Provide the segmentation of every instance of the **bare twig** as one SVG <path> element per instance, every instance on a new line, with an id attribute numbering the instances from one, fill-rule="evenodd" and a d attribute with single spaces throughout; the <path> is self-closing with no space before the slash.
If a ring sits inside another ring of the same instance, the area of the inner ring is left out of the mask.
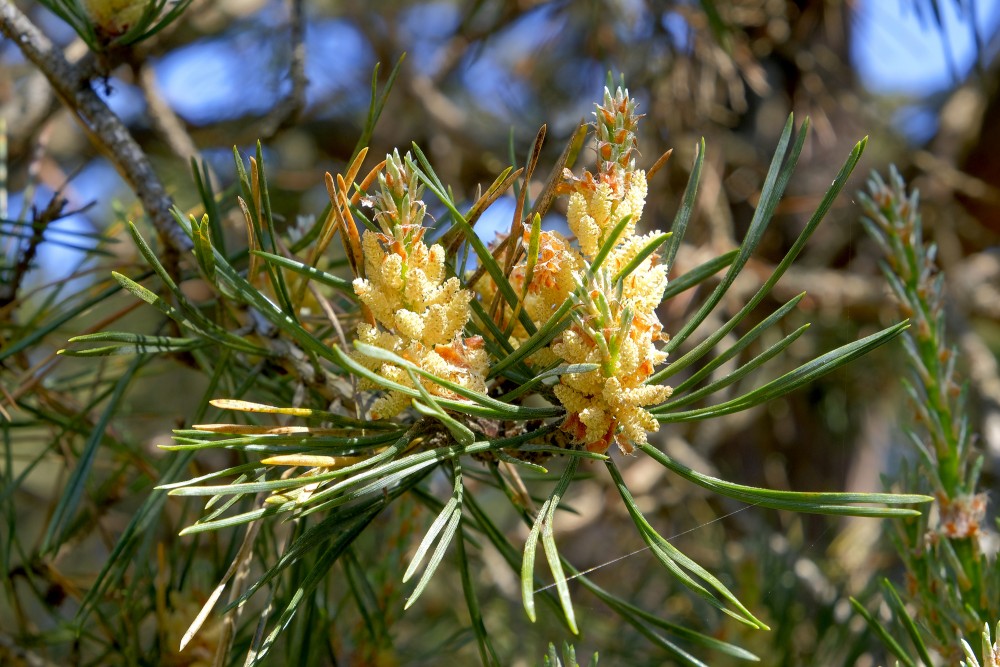
<path id="1" fill-rule="evenodd" d="M 150 117 L 155 127 L 167 142 L 171 148 L 185 163 L 189 163 L 191 159 L 199 157 L 199 152 L 182 121 L 161 95 L 157 83 L 154 69 L 144 62 L 138 69 L 138 81 L 142 90 L 147 103 Z"/>
<path id="2" fill-rule="evenodd" d="M 50 224 L 62 217 L 67 201 L 57 192 L 41 212 L 33 207 L 30 236 L 17 256 L 11 275 L 0 287 L 0 307 L 6 306 L 15 300 L 24 278 L 32 267 L 39 247 L 44 240 L 45 231 Z"/>
<path id="3" fill-rule="evenodd" d="M 62 54 L 13 3 L 4 2 L 0 4 L 0 31 L 18 45 L 23 54 L 44 74 L 63 103 L 75 113 L 95 144 L 107 157 L 138 196 L 160 238 L 166 252 L 164 259 L 167 266 L 175 265 L 178 253 L 191 247 L 191 241 L 173 219 L 170 213 L 172 201 L 153 169 L 147 157 L 120 119 L 113 113 L 92 88 L 79 69 L 70 64 Z"/>

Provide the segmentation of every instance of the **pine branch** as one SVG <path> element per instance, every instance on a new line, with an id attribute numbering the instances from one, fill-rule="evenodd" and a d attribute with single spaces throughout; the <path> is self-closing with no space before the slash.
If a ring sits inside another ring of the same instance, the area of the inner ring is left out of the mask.
<path id="1" fill-rule="evenodd" d="M 116 168 L 140 199 L 165 248 L 168 267 L 177 262 L 168 260 L 191 247 L 191 241 L 176 223 L 170 213 L 173 203 L 146 155 L 123 123 L 99 97 L 82 71 L 68 61 L 58 49 L 13 3 L 3 2 L 0 6 L 0 31 L 17 45 L 25 56 L 44 74 L 63 103 L 76 115 L 94 143 Z"/>

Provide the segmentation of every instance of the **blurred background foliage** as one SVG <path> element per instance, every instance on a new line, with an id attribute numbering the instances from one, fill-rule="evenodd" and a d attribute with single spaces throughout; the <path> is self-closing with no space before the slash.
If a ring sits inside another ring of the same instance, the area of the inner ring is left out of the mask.
<path id="1" fill-rule="evenodd" d="M 641 167 L 671 147 L 675 156 L 650 184 L 644 225 L 663 230 L 677 208 L 699 137 L 708 145 L 699 202 L 677 264 L 681 272 L 736 246 L 748 226 L 773 147 L 790 111 L 814 124 L 795 175 L 759 252 L 727 298 L 734 312 L 785 254 L 856 140 L 870 134 L 868 150 L 847 192 L 860 190 L 867 172 L 893 163 L 922 196 L 925 234 L 936 242 L 947 285 L 947 316 L 970 392 L 971 426 L 987 456 L 982 488 L 995 488 L 1000 468 L 1000 81 L 1000 4 L 988 2 L 920 0 L 843 2 L 834 0 L 471 2 L 196 0 L 175 21 L 144 41 L 89 51 L 65 22 L 36 3 L 17 3 L 49 38 L 99 76 L 94 89 L 125 122 L 182 210 L 199 203 L 189 159 L 204 160 L 218 190 L 236 187 L 231 148 L 245 152 L 262 139 L 273 207 L 287 228 L 305 228 L 328 202 L 322 173 L 343 171 L 363 133 L 375 63 L 380 86 L 404 52 L 400 73 L 369 143 L 374 156 L 417 142 L 458 201 L 470 201 L 513 160 L 521 164 L 540 124 L 549 125 L 541 165 L 552 164 L 580 120 L 588 117 L 610 71 L 622 74 L 641 106 Z M 176 429 L 213 414 L 204 401 L 209 382 L 183 354 L 133 367 L 131 358 L 76 359 L 53 356 L 72 335 L 107 329 L 167 333 L 158 316 L 115 288 L 111 269 L 134 276 L 146 270 L 123 224 L 143 216 L 134 194 L 11 40 L 0 43 L 0 114 L 7 131 L 0 278 L 0 419 L 2 425 L 0 664 L 208 664 L 209 645 L 175 653 L 181 635 L 240 547 L 233 533 L 177 538 L 197 508 L 150 492 L 170 469 L 196 475 L 232 462 L 184 459 L 158 450 Z M 773 631 L 751 632 L 727 623 L 655 572 L 655 559 L 641 552 L 592 572 L 594 582 L 756 652 L 766 665 L 885 665 L 884 651 L 846 599 L 870 597 L 877 577 L 900 571 L 878 521 L 768 512 L 710 496 L 641 456 L 620 463 L 637 503 L 678 546 L 726 582 Z M 893 474 L 907 455 L 900 424 L 908 408 L 900 385 L 903 351 L 891 345 L 769 406 L 715 420 L 665 427 L 652 440 L 673 457 L 703 472 L 746 484 L 801 490 L 881 491 L 880 473 Z M 439 575 L 417 606 L 402 614 L 401 573 L 431 513 L 396 509 L 378 518 L 394 541 L 377 545 L 378 561 L 345 563 L 342 580 L 327 585 L 329 618 L 304 621 L 285 638 L 296 655 L 317 664 L 438 664 L 442 653 L 477 659 L 459 607 L 461 581 Z M 878 248 L 863 234 L 855 201 L 844 195 L 772 296 L 771 308 L 804 289 L 809 293 L 786 327 L 814 322 L 783 362 L 789 367 L 901 319 L 877 268 Z M 607 476 L 597 474 L 568 500 L 577 514 L 560 520 L 560 545 L 580 570 L 606 563 L 642 547 Z M 512 664 L 539 664 L 550 642 L 567 640 L 566 629 L 545 615 L 533 626 L 523 617 L 516 578 L 486 549 L 480 587 L 498 651 Z M 607 622 L 598 602 L 577 596 L 590 622 L 576 643 L 581 656 L 599 651 L 603 664 L 661 665 L 664 657 L 633 631 Z M 134 513 L 152 497 L 155 511 L 122 572 L 81 627 L 74 616 Z M 368 593 L 379 623 L 345 602 L 362 566 L 376 586 Z M 84 463 L 89 470 L 72 516 L 53 516 L 68 479 Z M 507 226 L 515 203 L 508 196 L 476 228 L 488 241 Z M 247 243 L 233 196 L 223 197 L 230 248 Z M 677 298 L 660 317 L 668 331 L 686 315 Z M 208 299 L 204 284 L 194 277 L 180 285 L 191 300 Z M 324 624 L 334 629 L 321 637 L 295 634 Z M 512 515 L 506 529 L 526 532 Z M 49 539 L 56 518 L 61 539 Z"/>

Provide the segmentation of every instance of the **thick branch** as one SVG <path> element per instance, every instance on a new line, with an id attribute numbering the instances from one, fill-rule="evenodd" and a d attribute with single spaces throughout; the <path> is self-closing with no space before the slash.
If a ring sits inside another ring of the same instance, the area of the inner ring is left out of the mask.
<path id="1" fill-rule="evenodd" d="M 45 76 L 63 103 L 75 113 L 95 144 L 107 157 L 138 196 L 167 250 L 174 254 L 191 247 L 190 240 L 176 223 L 170 213 L 172 201 L 153 169 L 147 157 L 119 118 L 112 112 L 91 87 L 90 83 L 36 27 L 10 1 L 4 0 L 0 4 L 0 31 L 15 43 L 23 53 Z"/>

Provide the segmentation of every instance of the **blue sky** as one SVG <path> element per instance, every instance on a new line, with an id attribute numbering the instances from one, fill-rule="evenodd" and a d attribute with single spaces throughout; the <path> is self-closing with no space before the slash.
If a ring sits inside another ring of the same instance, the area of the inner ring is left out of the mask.
<path id="1" fill-rule="evenodd" d="M 977 55 L 975 29 L 987 44 L 994 36 L 1000 23 L 1000 3 L 995 0 L 966 0 L 960 3 L 956 0 L 941 0 L 943 31 L 937 28 L 929 11 L 930 0 L 861 0 L 854 3 L 856 10 L 853 19 L 852 59 L 864 83 L 872 92 L 902 94 L 922 97 L 948 89 L 955 84 L 955 77 L 964 78 L 974 65 Z M 984 55 L 984 62 L 989 62 L 998 47 L 995 37 Z M 918 14 L 916 6 L 923 7 L 924 21 Z M 964 15 L 959 17 L 959 4 L 964 6 Z M 975 16 L 975 22 L 968 20 L 973 12 Z"/>
<path id="2" fill-rule="evenodd" d="M 897 95 L 910 100 L 899 107 L 892 119 L 894 125 L 914 146 L 922 145 L 935 135 L 938 121 L 937 108 L 944 100 L 941 95 L 966 78 L 980 60 L 984 64 L 995 58 L 999 43 L 995 36 L 1000 25 L 1000 3 L 995 0 L 940 0 L 941 26 L 937 25 L 928 0 L 861 0 L 855 4 L 856 11 L 852 16 L 852 61 L 864 85 L 873 93 Z"/>
<path id="3" fill-rule="evenodd" d="M 915 144 L 930 138 L 936 128 L 935 97 L 965 78 L 976 63 L 977 53 L 976 30 L 985 46 L 984 63 L 995 57 L 1000 41 L 994 37 L 1000 25 L 1000 0 L 941 0 L 943 30 L 937 28 L 929 11 L 931 0 L 856 0 L 852 5 L 852 60 L 864 85 L 873 93 L 902 95 L 912 101 L 896 115 L 900 127 Z M 272 101 L 259 94 L 248 94 L 247 74 L 269 71 L 281 42 L 260 37 L 272 34 L 268 26 L 247 27 L 226 37 L 197 42 L 157 63 L 160 86 L 165 97 L 183 116 L 197 123 L 266 109 Z M 375 57 L 354 27 L 333 20 L 313 23 L 307 36 L 310 111 L 325 107 L 344 90 L 365 89 Z M 408 13 L 402 29 L 427 43 L 414 42 L 414 62 L 432 67 L 436 43 L 457 18 L 448 14 L 448 4 L 431 2 L 422 10 Z M 120 192 L 122 186 L 105 163 L 88 165 L 74 184 L 92 199 L 107 201 L 112 191 Z M 480 61 L 467 72 L 468 85 L 502 87 L 514 95 L 519 90 L 501 75 L 506 69 L 488 61 L 499 54 L 486 48 Z M 143 114 L 142 99 L 136 90 L 116 80 L 109 104 L 130 122 Z M 45 243 L 39 258 L 50 280 L 78 261 L 79 253 Z M 485 229 L 509 224 L 509 212 L 498 208 L 480 224 Z M 69 229 L 92 229 L 89 219 L 72 215 L 60 224 Z M 543 31 L 533 29 L 517 37 L 530 45 Z M 269 85 L 279 92 L 285 83 L 277 73 Z M 59 31 L 56 20 L 45 22 L 50 35 Z M 108 218 L 107 206 L 90 214 Z M 364 106 L 366 94 L 348 104 Z M 437 30 L 422 28 L 420 24 L 429 21 Z M 924 7 L 923 22 L 915 8 Z M 13 205 L 11 212 L 16 216 L 19 206 Z"/>
<path id="4" fill-rule="evenodd" d="M 989 61 L 999 45 L 992 37 L 1000 24 L 1000 0 L 937 0 L 942 12 L 943 29 L 937 29 L 930 8 L 933 0 L 857 0 L 851 4 L 851 58 L 865 86 L 874 93 L 908 96 L 918 103 L 950 88 L 966 77 L 978 58 L 976 30 L 987 47 L 982 60 Z M 163 94 L 182 117 L 198 124 L 265 111 L 271 103 L 271 95 L 244 94 L 261 83 L 279 96 L 287 83 L 275 68 L 285 44 L 275 36 L 266 16 L 263 22 L 252 22 L 224 36 L 197 42 L 164 58 L 155 66 Z M 337 20 L 312 21 L 307 36 L 310 115 L 321 113 L 346 90 L 365 89 L 375 57 L 356 29 Z M 523 53 L 558 26 L 545 24 L 551 17 L 543 11 L 533 13 L 532 25 L 504 33 L 487 44 L 464 74 L 465 83 L 476 96 L 501 101 L 505 96 L 515 98 L 526 93 L 509 71 L 506 54 Z M 452 4 L 428 1 L 405 13 L 400 29 L 411 38 L 412 63 L 421 68 L 432 68 L 443 34 L 452 29 L 458 17 Z M 116 111 L 127 116 L 141 112 L 141 101 L 120 82 L 111 102 Z M 918 144 L 933 132 L 931 113 L 923 113 L 924 123 L 903 124 L 903 128 Z M 354 101 L 362 105 L 368 101 L 365 94 Z M 682 39 L 684 32 L 675 28 L 671 32 Z M 910 108 L 903 111 L 920 120 Z"/>

